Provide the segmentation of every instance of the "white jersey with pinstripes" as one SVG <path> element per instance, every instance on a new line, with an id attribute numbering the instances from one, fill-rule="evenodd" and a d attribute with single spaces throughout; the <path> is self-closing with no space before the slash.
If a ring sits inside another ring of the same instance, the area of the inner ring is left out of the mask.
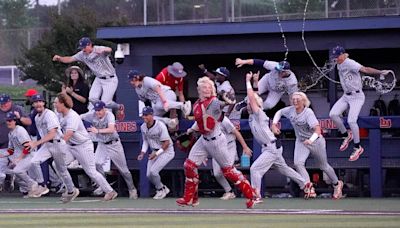
<path id="1" fill-rule="evenodd" d="M 115 124 L 115 117 L 112 112 L 111 112 L 107 110 L 104 117 L 100 119 L 97 117 L 94 111 L 89 112 L 81 115 L 81 118 L 86 121 L 90 122 L 92 126 L 98 129 L 102 129 L 107 128 L 109 124 Z M 96 134 L 96 141 L 106 143 L 120 138 L 117 132 L 116 131 L 112 133 L 106 133 Z"/>
<path id="2" fill-rule="evenodd" d="M 153 103 L 156 103 L 160 98 L 158 94 L 154 89 L 158 84 L 160 86 L 162 91 L 165 92 L 172 89 L 168 86 L 162 85 L 159 81 L 153 78 L 145 76 L 143 80 L 143 83 L 140 87 L 136 87 L 135 90 L 140 100 L 144 101 L 149 100 Z"/>
<path id="3" fill-rule="evenodd" d="M 59 117 L 59 119 L 62 130 L 65 134 L 68 130 L 74 131 L 72 136 L 68 141 L 69 144 L 75 144 L 79 145 L 82 144 L 87 141 L 90 140 L 90 136 L 83 124 L 83 123 L 80 117 L 74 110 L 70 109 L 66 115 L 64 117 L 60 112 Z"/>
<path id="4" fill-rule="evenodd" d="M 344 92 L 347 93 L 351 92 L 360 91 L 362 90 L 362 82 L 360 72 L 360 70 L 363 66 L 357 62 L 349 58 L 346 58 L 343 63 L 339 64 L 337 64 L 338 73 L 339 73 L 340 82 Z"/>
<path id="5" fill-rule="evenodd" d="M 42 113 L 38 113 L 35 117 L 35 121 L 38 132 L 42 139 L 45 135 L 47 135 L 49 131 L 55 128 L 57 128 L 57 132 L 55 137 L 53 138 L 56 139 L 61 139 L 62 137 L 61 127 L 57 116 L 54 112 L 48 109 L 45 109 Z"/>
<path id="6" fill-rule="evenodd" d="M 297 113 L 295 108 L 294 106 L 290 106 L 282 109 L 281 110 L 282 115 L 289 119 L 294 129 L 296 136 L 296 138 L 302 141 L 309 139 L 314 132 L 315 127 L 320 124 L 319 123 L 312 109 L 305 107 L 303 111 L 301 113 Z"/>
<path id="7" fill-rule="evenodd" d="M 267 115 L 265 114 L 263 110 L 259 109 L 257 112 L 253 112 L 253 113 L 249 115 L 249 125 L 251 129 L 253 135 L 257 142 L 261 145 L 266 144 L 270 144 L 272 140 L 273 141 L 277 139 L 276 138 L 269 128 L 269 119 Z"/>
<path id="8" fill-rule="evenodd" d="M 217 85 L 217 93 L 220 94 L 221 94 L 223 90 L 225 92 L 229 94 L 230 94 L 231 97 L 235 97 L 235 92 L 233 88 L 228 80 L 225 80 L 224 82 L 220 84 L 221 83 L 216 83 Z M 229 108 L 228 104 L 227 106 L 224 107 L 223 110 L 225 113 L 228 112 Z"/>
<path id="9" fill-rule="evenodd" d="M 9 132 L 8 136 L 9 140 L 8 148 L 13 149 L 14 149 L 14 154 L 20 154 L 24 148 L 23 144 L 26 142 L 31 141 L 31 139 L 28 133 L 24 127 L 17 125 L 16 128 Z"/>
<path id="10" fill-rule="evenodd" d="M 79 52 L 72 56 L 75 60 L 85 63 L 97 77 L 103 77 L 116 76 L 116 72 L 114 67 L 112 65 L 109 57 L 109 53 L 100 53 L 102 54 L 97 53 L 99 49 L 102 49 L 107 47 L 101 46 L 93 46 L 93 51 L 89 54 L 84 53 L 83 51 L 79 51 Z"/>
<path id="11" fill-rule="evenodd" d="M 236 137 L 234 133 L 233 132 L 235 128 L 235 127 L 231 121 L 225 116 L 222 121 L 221 124 L 221 129 L 224 134 L 226 138 L 228 143 L 234 141 L 236 141 Z"/>
<path id="12" fill-rule="evenodd" d="M 290 76 L 285 78 L 281 78 L 279 75 L 279 72 L 274 68 L 279 65 L 279 63 L 274 61 L 265 61 L 263 65 L 265 69 L 269 70 L 270 72 L 266 74 L 260 79 L 258 88 L 263 92 L 261 93 L 266 92 L 263 90 L 274 91 L 280 93 L 286 92 L 289 94 L 291 94 L 298 91 L 298 83 L 297 79 L 295 75 L 291 70 L 290 72 Z"/>
<path id="13" fill-rule="evenodd" d="M 154 120 L 154 125 L 149 128 L 148 128 L 146 123 L 143 123 L 141 126 L 142 139 L 148 143 L 152 151 L 162 148 L 162 141 L 166 141 L 167 139 L 170 143 L 168 149 L 165 151 L 173 153 L 173 143 L 168 132 L 166 125 L 162 122 L 158 120 Z"/>

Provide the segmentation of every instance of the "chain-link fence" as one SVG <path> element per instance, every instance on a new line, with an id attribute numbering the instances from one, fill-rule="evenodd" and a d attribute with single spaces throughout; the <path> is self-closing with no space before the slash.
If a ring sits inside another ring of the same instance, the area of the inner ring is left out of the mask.
<path id="1" fill-rule="evenodd" d="M 304 11 L 306 0 L 131 0 L 132 4 L 124 5 L 124 7 L 116 6 L 114 10 L 120 16 L 125 14 L 128 25 L 149 25 L 170 24 L 193 23 L 234 22 L 276 20 L 278 15 L 281 20 L 302 19 L 304 16 Z M 356 17 L 377 16 L 400 15 L 400 0 L 309 0 L 306 16 L 307 19 L 330 18 Z M 31 29 L 12 29 L 0 30 L 0 65 L 14 65 L 15 59 L 21 56 L 23 49 L 33 47 L 49 29 L 45 28 L 33 28 Z M 129 18 L 127 12 L 131 12 Z"/>
<path id="2" fill-rule="evenodd" d="M 0 51 L 1 49 L 0 58 L 0 66 L 9 65 L 15 65 L 15 60 L 22 55 L 24 49 L 29 49 L 37 44 L 37 43 L 45 33 L 45 32 L 49 30 L 48 28 L 32 28 L 30 29 L 6 29 L 0 30 Z"/>

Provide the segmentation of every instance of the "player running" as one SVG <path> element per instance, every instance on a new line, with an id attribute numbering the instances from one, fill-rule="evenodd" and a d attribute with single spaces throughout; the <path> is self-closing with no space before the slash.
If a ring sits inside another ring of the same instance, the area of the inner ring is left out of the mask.
<path id="1" fill-rule="evenodd" d="M 105 108 L 105 103 L 101 101 L 97 101 L 94 105 L 94 112 L 89 112 L 81 115 L 82 119 L 92 124 L 87 130 L 95 135 L 98 144 L 95 153 L 95 160 L 96 168 L 104 177 L 105 175 L 103 168 L 104 163 L 106 163 L 108 156 L 118 169 L 125 181 L 127 185 L 129 192 L 129 199 L 138 199 L 137 190 L 134 185 L 131 173 L 128 168 L 123 147 L 120 139 L 115 127 L 115 118 L 113 114 Z M 101 187 L 94 192 L 102 192 Z"/>
<path id="2" fill-rule="evenodd" d="M 316 165 L 329 177 L 334 188 L 333 199 L 340 199 L 342 196 L 343 181 L 339 180 L 332 167 L 327 163 L 326 142 L 321 133 L 321 128 L 317 119 L 313 111 L 309 108 L 310 102 L 307 96 L 302 92 L 295 92 L 292 96 L 292 106 L 286 107 L 277 111 L 273 119 L 273 122 L 271 130 L 275 135 L 279 135 L 280 131 L 277 125 L 282 115 L 289 119 L 294 129 L 296 135 L 296 139 L 294 153 L 294 165 L 297 172 L 308 182 L 310 182 L 310 177 L 305 167 L 305 163 L 311 152 L 313 157 L 316 161 Z M 316 197 L 315 191 L 312 187 L 310 197 Z"/>
<path id="3" fill-rule="evenodd" d="M 287 165 L 282 155 L 283 148 L 280 142 L 271 131 L 269 127 L 269 119 L 262 109 L 262 99 L 254 92 L 251 84 L 251 80 L 253 76 L 252 72 L 246 74 L 247 102 L 247 109 L 249 113 L 249 124 L 252 133 L 255 139 L 262 147 L 262 153 L 254 162 L 250 168 L 251 182 L 257 194 L 257 202 L 261 201 L 261 186 L 262 178 L 267 171 L 273 166 L 276 167 L 279 172 L 295 181 L 305 193 L 305 198 L 310 198 L 310 191 L 312 187 L 312 183 L 306 181 L 302 176 Z"/>
<path id="4" fill-rule="evenodd" d="M 247 200 L 246 203 L 247 208 L 253 208 L 255 201 L 254 192 L 249 183 L 242 173 L 235 168 L 229 161 L 228 156 L 227 141 L 221 130 L 220 123 L 223 117 L 221 103 L 216 97 L 216 91 L 214 86 L 214 82 L 207 77 L 202 77 L 197 81 L 199 98 L 195 104 L 193 109 L 196 123 L 193 128 L 201 133 L 202 135 L 193 146 L 184 164 L 185 176 L 186 177 L 185 184 L 184 196 L 176 201 L 178 205 L 183 206 L 190 205 L 194 206 L 198 204 L 198 186 L 199 182 L 198 167 L 207 157 L 209 154 L 222 168 L 222 172 L 225 177 L 236 185 L 240 189 Z"/>

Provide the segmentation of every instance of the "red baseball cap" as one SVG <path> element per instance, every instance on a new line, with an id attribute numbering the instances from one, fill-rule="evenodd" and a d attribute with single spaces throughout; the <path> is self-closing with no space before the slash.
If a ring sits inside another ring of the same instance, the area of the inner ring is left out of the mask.
<path id="1" fill-rule="evenodd" d="M 24 95 L 24 96 L 28 97 L 32 97 L 33 95 L 38 94 L 38 91 L 34 89 L 28 89 Z"/>

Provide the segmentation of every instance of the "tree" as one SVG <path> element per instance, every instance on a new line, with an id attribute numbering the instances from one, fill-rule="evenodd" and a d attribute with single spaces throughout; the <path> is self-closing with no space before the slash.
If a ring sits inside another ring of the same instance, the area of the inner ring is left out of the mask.
<path id="1" fill-rule="evenodd" d="M 60 16 L 56 15 L 52 15 L 52 22 L 50 31 L 42 37 L 44 38 L 38 42 L 38 45 L 28 50 L 24 49 L 24 55 L 16 61 L 16 64 L 21 71 L 24 72 L 23 80 L 30 79 L 36 80 L 38 84 L 43 86 L 48 90 L 56 92 L 59 92 L 63 83 L 66 79 L 64 72 L 68 65 L 52 61 L 52 56 L 55 54 L 65 55 L 70 56 L 77 52 L 77 43 L 80 38 L 84 36 L 91 37 L 93 42 L 96 44 L 111 46 L 115 49 L 112 43 L 93 39 L 95 36 L 96 29 L 99 25 L 94 15 L 87 8 L 82 8 L 73 15 L 69 16 L 65 15 Z M 81 67 L 85 70 L 85 65 Z M 75 65 L 79 63 L 72 63 Z"/>
<path id="2" fill-rule="evenodd" d="M 0 3 L 0 16 L 1 22 L 0 26 L 2 25 L 3 28 L 11 29 L 22 28 L 26 28 L 34 25 L 36 23 L 35 22 L 34 18 L 29 15 L 29 9 L 30 5 L 29 0 L 1 0 Z"/>

